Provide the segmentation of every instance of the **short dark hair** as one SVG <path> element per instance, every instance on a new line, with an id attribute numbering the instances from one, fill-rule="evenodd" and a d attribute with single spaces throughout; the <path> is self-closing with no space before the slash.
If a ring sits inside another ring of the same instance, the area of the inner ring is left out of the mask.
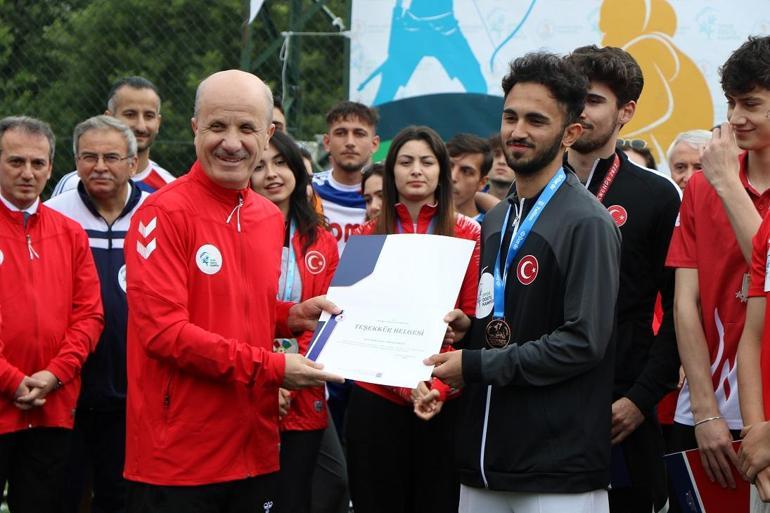
<path id="1" fill-rule="evenodd" d="M 615 47 L 608 47 L 600 48 L 595 45 L 590 45 L 577 48 L 566 58 L 591 81 L 599 82 L 606 85 L 617 98 L 617 106 L 621 107 L 631 101 L 637 101 L 642 93 L 644 82 L 642 71 L 636 60 L 625 50 Z"/>
<path id="2" fill-rule="evenodd" d="M 488 143 L 493 154 L 499 151 L 503 151 L 503 148 L 501 134 L 498 132 L 491 135 L 487 138 L 487 143 Z"/>
<path id="3" fill-rule="evenodd" d="M 361 194 L 364 195 L 364 189 L 366 181 L 373 176 L 378 176 L 383 177 L 385 168 L 384 163 L 380 162 L 376 162 L 368 165 L 364 167 L 362 171 L 361 190 Z"/>
<path id="4" fill-rule="evenodd" d="M 349 101 L 343 101 L 334 106 L 326 115 L 326 122 L 328 127 L 341 120 L 347 120 L 351 118 L 357 118 L 362 122 L 372 127 L 376 128 L 379 118 L 377 111 L 361 103 Z"/>
<path id="5" fill-rule="evenodd" d="M 565 59 L 554 54 L 545 52 L 532 52 L 518 58 L 511 62 L 509 74 L 502 79 L 502 87 L 506 98 L 516 83 L 533 83 L 542 85 L 548 89 L 560 105 L 564 108 L 565 114 L 564 125 L 577 122 L 584 109 L 588 83 L 586 77 L 576 69 L 574 65 Z"/>
<path id="6" fill-rule="evenodd" d="M 719 68 L 721 83 L 724 93 L 730 95 L 738 95 L 748 93 L 757 86 L 770 91 L 770 36 L 751 36 L 739 48 L 732 53 L 723 66 Z"/>
<path id="7" fill-rule="evenodd" d="M 460 133 L 452 137 L 446 144 L 450 157 L 456 157 L 460 155 L 473 154 L 481 154 L 483 158 L 480 170 L 480 174 L 481 178 L 485 177 L 491 168 L 493 161 L 493 154 L 488 142 L 484 139 L 473 134 L 467 133 Z"/>
<path id="8" fill-rule="evenodd" d="M 274 95 L 273 98 L 273 107 L 277 108 L 281 113 L 285 115 L 285 112 L 282 101 L 279 97 Z"/>
<path id="9" fill-rule="evenodd" d="M 0 119 L 0 143 L 5 133 L 14 130 L 18 130 L 33 135 L 40 135 L 47 139 L 49 146 L 49 162 L 53 161 L 55 150 L 55 137 L 49 124 L 41 120 L 26 116 L 11 116 Z M 0 150 L 2 150 L 1 143 Z"/>
<path id="10" fill-rule="evenodd" d="M 114 82 L 108 94 L 107 104 L 107 108 L 110 112 L 115 113 L 116 106 L 115 104 L 117 91 L 125 86 L 135 89 L 151 89 L 158 96 L 159 102 L 159 111 L 160 107 L 161 96 L 158 89 L 152 82 L 145 78 L 140 76 L 127 76 L 129 77 L 124 77 Z"/>

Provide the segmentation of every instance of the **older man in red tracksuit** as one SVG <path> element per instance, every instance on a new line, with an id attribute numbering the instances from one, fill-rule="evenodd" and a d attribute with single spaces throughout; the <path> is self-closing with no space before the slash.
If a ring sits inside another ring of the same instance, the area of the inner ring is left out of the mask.
<path id="1" fill-rule="evenodd" d="M 8 505 L 12 513 L 54 511 L 59 505 L 56 495 L 59 473 L 64 462 L 74 419 L 76 402 L 80 389 L 80 370 L 88 354 L 94 350 L 103 326 L 103 315 L 98 277 L 85 232 L 79 224 L 40 203 L 39 195 L 50 176 L 54 139 L 48 124 L 26 116 L 0 119 L 0 390 L 5 400 L 0 402 L 0 491 L 8 483 Z"/>
<path id="2" fill-rule="evenodd" d="M 284 230 L 283 219 L 277 207 L 248 188 L 249 178 L 273 131 L 271 120 L 272 100 L 269 89 L 253 74 L 233 70 L 214 74 L 199 85 L 193 122 L 197 160 L 188 174 L 151 196 L 134 216 L 126 241 L 129 313 L 127 360 L 128 369 L 127 432 L 125 477 L 129 480 L 128 512 L 278 512 L 276 473 L 278 469 L 278 387 L 318 386 L 328 380 L 343 381 L 320 370 L 317 365 L 296 354 L 272 353 L 273 338 L 312 328 L 321 308 L 334 309 L 320 297 L 298 304 L 276 302 Z"/>

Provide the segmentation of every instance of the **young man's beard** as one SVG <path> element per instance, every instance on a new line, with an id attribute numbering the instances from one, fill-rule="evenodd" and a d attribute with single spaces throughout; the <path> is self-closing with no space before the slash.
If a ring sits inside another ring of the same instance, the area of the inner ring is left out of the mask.
<path id="1" fill-rule="evenodd" d="M 506 160 L 509 166 L 514 170 L 517 175 L 527 176 L 531 176 L 536 174 L 553 161 L 561 151 L 563 133 L 554 138 L 550 145 L 540 152 L 536 153 L 530 160 L 516 163 L 506 151 Z"/>
<path id="2" fill-rule="evenodd" d="M 613 137 L 618 124 L 616 123 L 605 133 L 601 133 L 592 138 L 584 137 L 588 134 L 584 131 L 584 136 L 576 140 L 571 147 L 573 149 L 579 153 L 584 154 L 590 153 L 602 147 Z"/>

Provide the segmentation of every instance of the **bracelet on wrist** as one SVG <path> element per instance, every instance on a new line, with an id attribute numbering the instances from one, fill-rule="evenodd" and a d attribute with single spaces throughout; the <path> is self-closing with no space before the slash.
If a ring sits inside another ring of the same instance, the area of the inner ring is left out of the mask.
<path id="1" fill-rule="evenodd" d="M 721 416 L 712 416 L 714 417 L 709 417 L 696 422 L 693 427 L 696 427 L 700 425 L 714 420 L 718 420 L 724 418 Z"/>

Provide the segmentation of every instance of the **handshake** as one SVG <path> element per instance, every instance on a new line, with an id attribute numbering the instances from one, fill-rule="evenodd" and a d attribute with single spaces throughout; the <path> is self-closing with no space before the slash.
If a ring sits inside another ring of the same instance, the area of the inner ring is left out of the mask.
<path id="1" fill-rule="evenodd" d="M 45 405 L 47 394 L 59 387 L 59 380 L 54 374 L 47 370 L 41 370 L 29 376 L 25 376 L 14 394 L 14 402 L 15 406 L 22 410 L 28 410 Z"/>

